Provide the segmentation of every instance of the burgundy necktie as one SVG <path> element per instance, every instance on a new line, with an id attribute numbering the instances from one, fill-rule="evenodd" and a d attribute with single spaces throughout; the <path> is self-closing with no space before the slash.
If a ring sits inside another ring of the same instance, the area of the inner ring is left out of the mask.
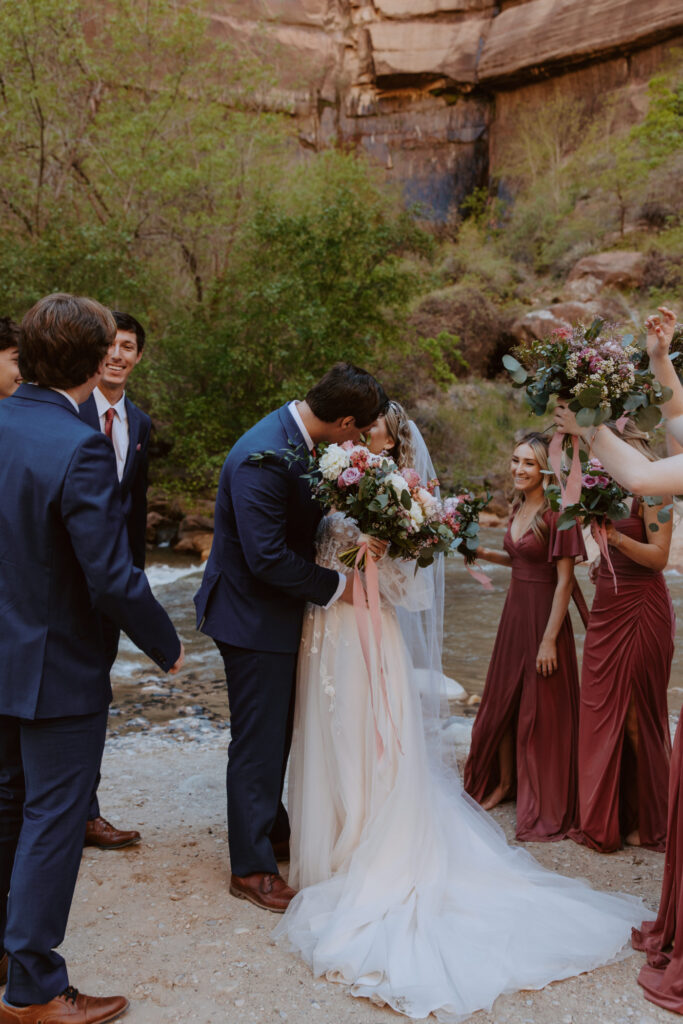
<path id="1" fill-rule="evenodd" d="M 115 411 L 113 407 L 111 407 L 106 410 L 105 415 L 105 422 L 104 431 L 105 435 L 111 439 L 112 437 L 113 420 L 115 415 Z"/>

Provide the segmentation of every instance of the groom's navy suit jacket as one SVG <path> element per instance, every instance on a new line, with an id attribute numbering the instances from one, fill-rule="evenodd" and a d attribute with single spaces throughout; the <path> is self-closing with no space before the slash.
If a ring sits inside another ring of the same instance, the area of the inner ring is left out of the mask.
<path id="1" fill-rule="evenodd" d="M 151 427 L 151 418 L 126 397 L 125 404 L 128 421 L 129 441 L 128 451 L 120 486 L 124 514 L 126 521 L 129 540 L 134 563 L 139 568 L 144 568 L 146 555 L 146 534 L 149 446 Z M 101 430 L 95 399 L 92 394 L 79 408 L 81 419 L 97 431 Z"/>
<path id="2" fill-rule="evenodd" d="M 314 533 L 323 513 L 312 497 L 308 482 L 301 479 L 306 464 L 285 459 L 279 454 L 285 451 L 307 453 L 305 441 L 286 405 L 265 417 L 238 440 L 227 457 L 220 476 L 216 502 L 214 539 L 201 586 L 195 598 L 199 629 L 219 641 L 240 648 L 293 654 L 299 647 L 305 602 L 326 605 L 336 592 L 340 578 L 335 571 L 315 565 Z M 249 456 L 267 451 L 277 453 L 256 463 Z"/>
<path id="3" fill-rule="evenodd" d="M 127 632 L 133 642 L 166 671 L 177 661 L 181 646 L 170 620 L 151 592 L 143 572 L 132 565 L 113 452 L 109 439 L 83 422 L 67 398 L 56 392 L 24 383 L 13 395 L 0 403 L 0 582 L 0 714 L 30 719 L 85 715 L 105 709 L 111 700 L 108 656 L 103 627 L 103 614 Z"/>

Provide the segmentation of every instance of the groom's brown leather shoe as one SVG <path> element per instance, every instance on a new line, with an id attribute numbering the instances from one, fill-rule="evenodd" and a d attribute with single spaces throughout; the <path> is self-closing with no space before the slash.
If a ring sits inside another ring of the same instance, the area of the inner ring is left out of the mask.
<path id="1" fill-rule="evenodd" d="M 257 906 L 275 913 L 284 913 L 292 899 L 296 896 L 296 891 L 287 885 L 279 874 L 255 873 L 248 876 L 240 877 L 231 874 L 230 893 L 238 898 L 248 900 Z"/>
<path id="2" fill-rule="evenodd" d="M 6 953 L 0 957 L 0 986 L 5 985 L 7 981 L 8 969 L 8 957 Z"/>
<path id="3" fill-rule="evenodd" d="M 69 987 L 63 993 L 44 1004 L 36 1004 L 25 1007 L 13 1007 L 0 1000 L 0 1024 L 104 1024 L 117 1018 L 126 1011 L 129 1005 L 128 1000 L 123 996 L 109 997 L 93 997 L 81 994 L 75 988 Z"/>
<path id="4" fill-rule="evenodd" d="M 117 829 L 102 817 L 87 820 L 86 830 L 84 840 L 84 846 L 94 846 L 106 850 L 118 849 L 140 842 L 141 836 L 139 832 L 135 830 L 126 831 Z"/>

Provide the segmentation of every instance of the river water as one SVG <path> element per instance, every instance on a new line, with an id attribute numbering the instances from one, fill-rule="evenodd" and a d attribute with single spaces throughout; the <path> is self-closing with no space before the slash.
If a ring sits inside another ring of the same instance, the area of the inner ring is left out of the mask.
<path id="1" fill-rule="evenodd" d="M 229 712 L 221 659 L 212 640 L 196 631 L 192 598 L 199 585 L 203 568 L 187 556 L 177 555 L 167 549 L 158 549 L 150 555 L 147 572 L 153 590 L 170 615 L 185 645 L 187 661 L 177 677 L 166 676 L 123 636 L 117 661 L 111 673 L 114 695 L 109 728 L 113 734 L 141 731 L 176 735 L 180 738 L 192 738 L 210 733 L 227 720 Z M 444 671 L 461 684 L 469 694 L 481 694 L 509 579 L 509 569 L 487 564 L 486 569 L 494 585 L 494 591 L 486 591 L 465 571 L 459 558 L 446 563 L 446 604 L 444 638 Z M 670 713 L 677 715 L 683 703 L 683 651 L 676 650 L 669 690 Z M 672 569 L 665 574 L 679 621 L 683 613 L 683 575 Z M 503 530 L 482 530 L 482 541 L 487 547 L 501 548 Z M 594 591 L 584 567 L 578 567 L 577 575 L 589 605 Z M 584 629 L 572 602 L 572 614 L 579 656 L 583 645 Z M 474 710 L 453 706 L 461 713 Z"/>

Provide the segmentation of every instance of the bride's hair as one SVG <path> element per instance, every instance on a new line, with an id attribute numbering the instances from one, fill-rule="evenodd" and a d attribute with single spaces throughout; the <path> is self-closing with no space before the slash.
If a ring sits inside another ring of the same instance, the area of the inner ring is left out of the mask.
<path id="1" fill-rule="evenodd" d="M 546 434 L 534 431 L 516 433 L 515 438 L 513 452 L 522 445 L 526 445 L 531 448 L 542 473 L 543 488 L 544 494 L 548 485 L 556 480 L 546 472 L 550 469 L 548 452 L 550 439 Z M 549 529 L 544 517 L 545 512 L 551 508 L 548 499 L 544 495 L 544 501 L 530 525 L 531 530 L 538 541 L 543 544 L 547 542 L 549 534 Z M 512 518 L 523 505 L 525 500 L 524 496 L 515 491 L 512 500 Z"/>
<path id="2" fill-rule="evenodd" d="M 389 400 L 380 415 L 384 417 L 387 431 L 393 442 L 392 448 L 387 454 L 392 456 L 400 469 L 414 466 L 415 458 L 415 452 L 413 444 L 409 418 L 404 408 L 397 401 Z"/>

